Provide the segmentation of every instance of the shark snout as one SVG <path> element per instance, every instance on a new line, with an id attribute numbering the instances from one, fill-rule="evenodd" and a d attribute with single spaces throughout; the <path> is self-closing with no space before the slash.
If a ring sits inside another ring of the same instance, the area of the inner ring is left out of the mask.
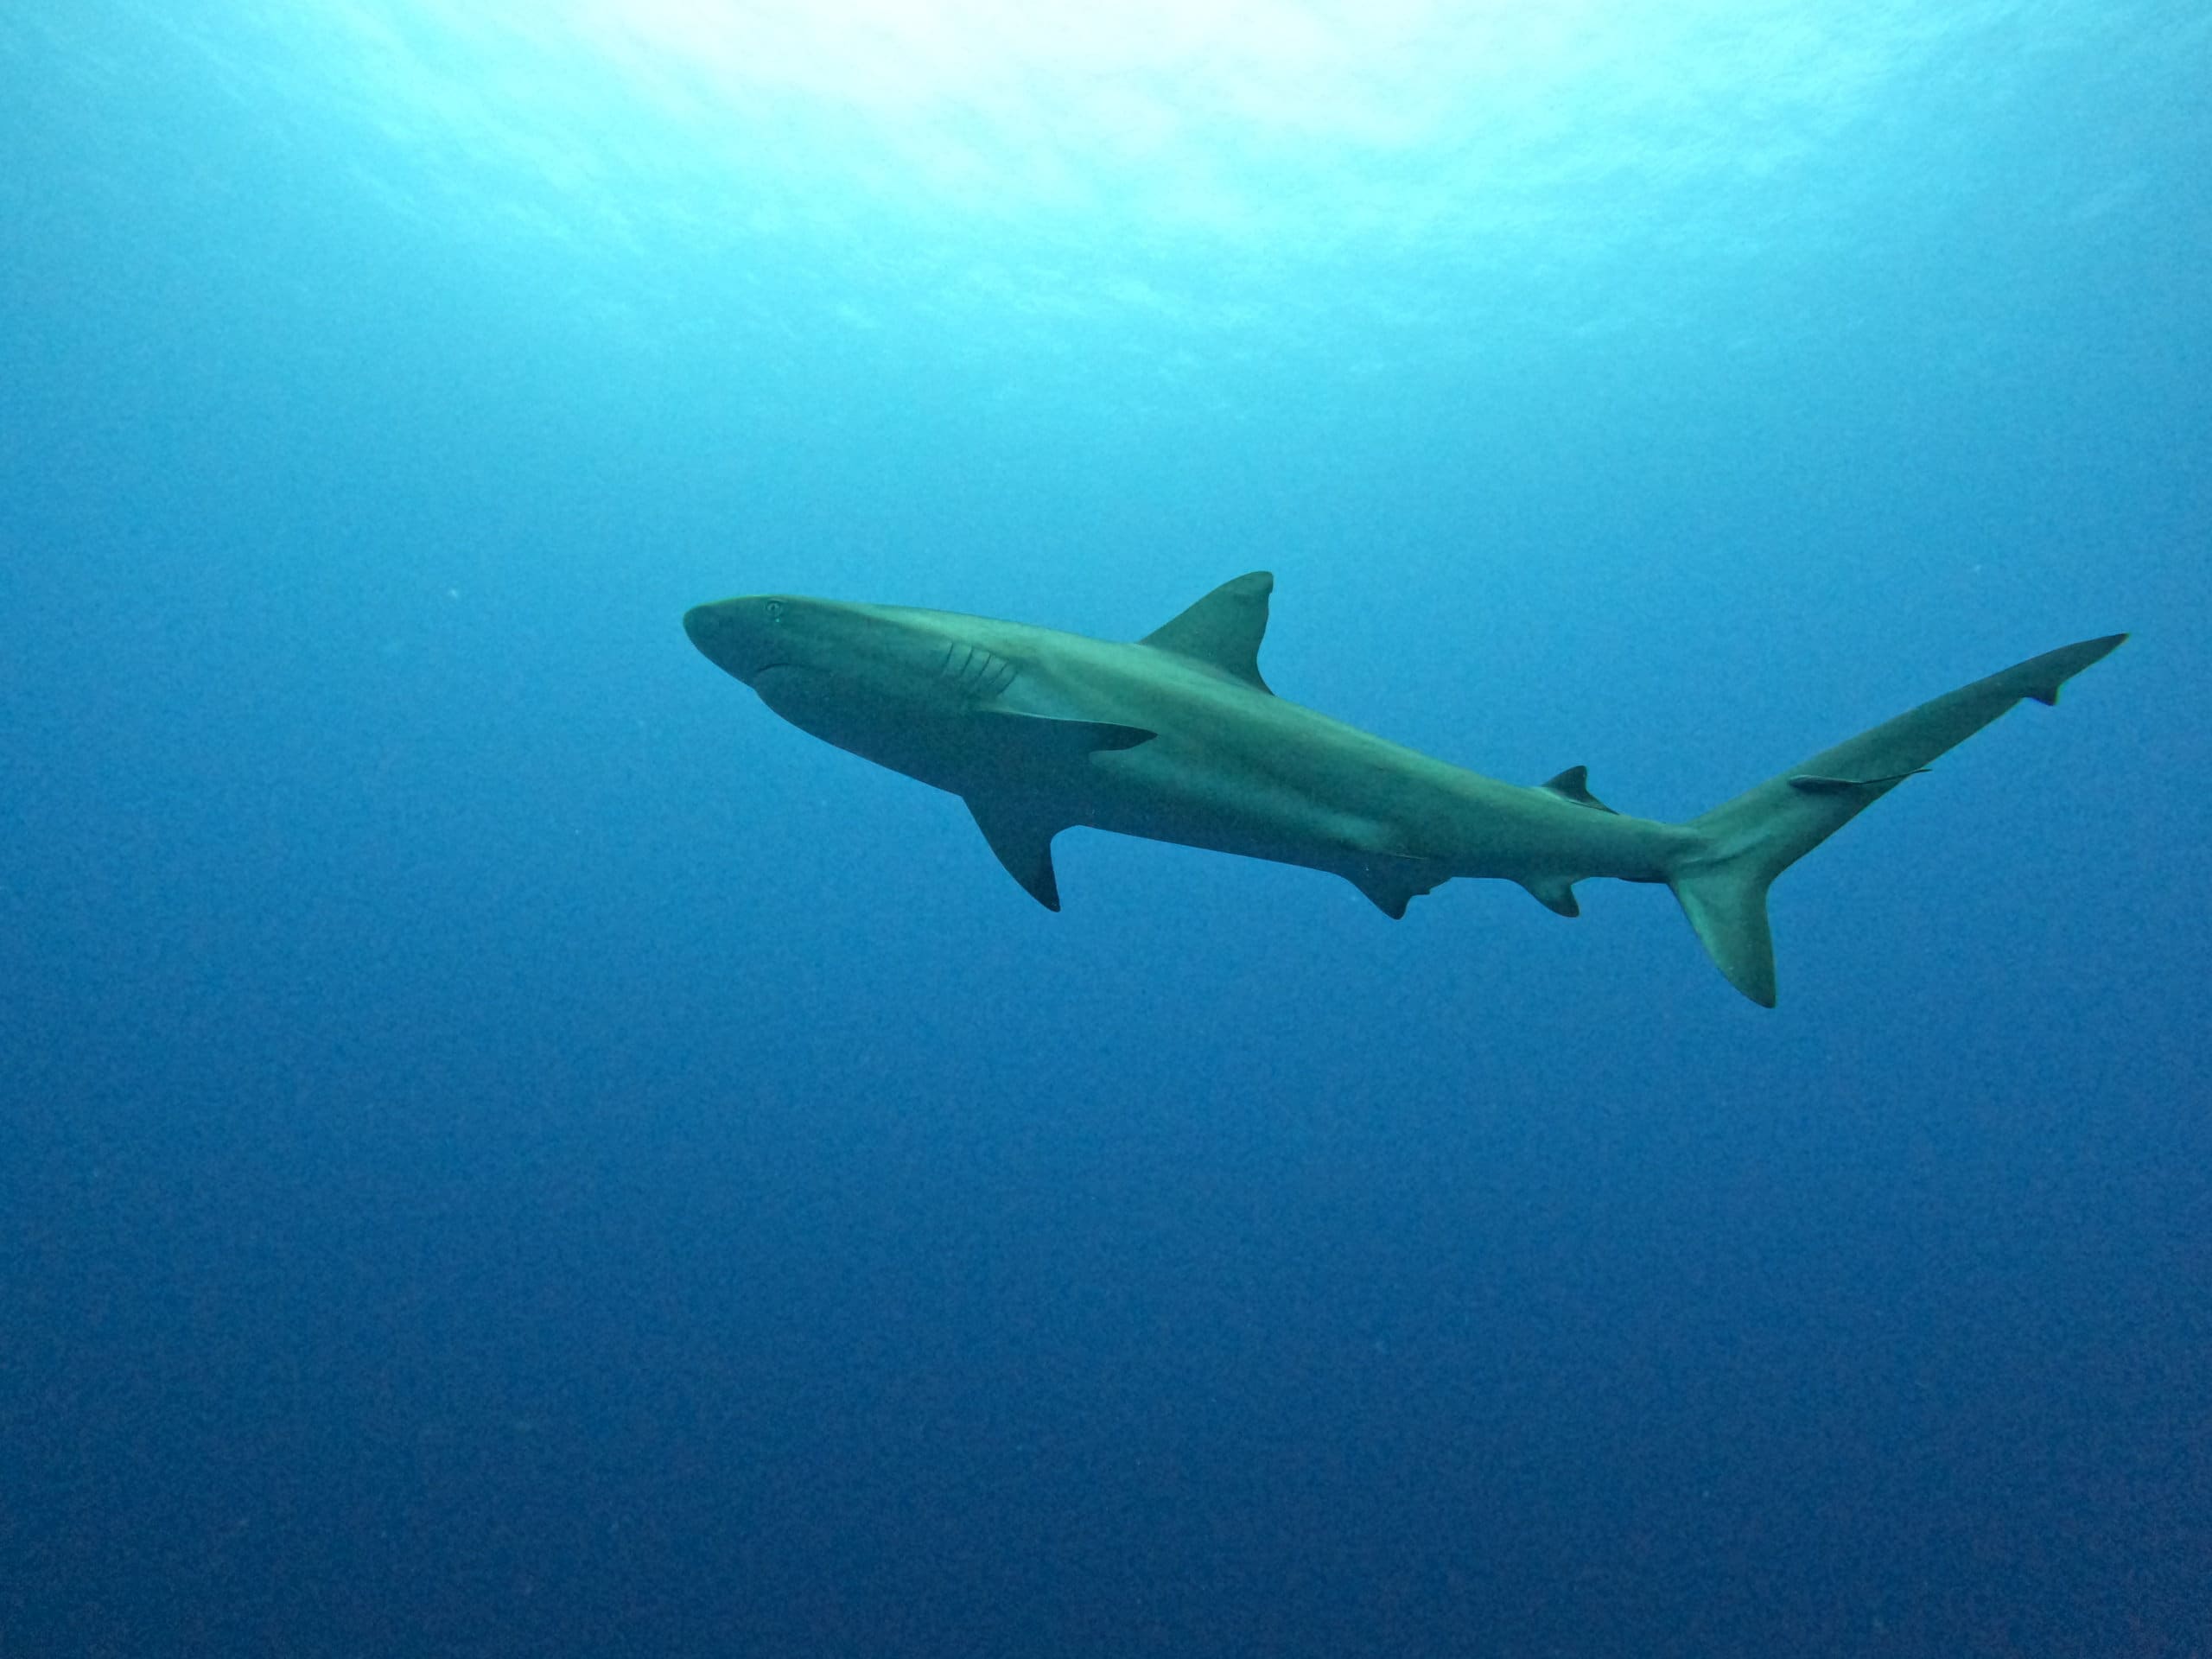
<path id="1" fill-rule="evenodd" d="M 716 606 L 702 604 L 690 608 L 683 614 L 683 624 L 687 635 L 699 650 L 710 655 L 709 642 L 715 639 L 720 632 L 715 613 L 717 609 Z"/>
<path id="2" fill-rule="evenodd" d="M 766 661 L 760 629 L 749 619 L 745 601 L 726 601 L 696 606 L 684 613 L 683 626 L 694 645 L 703 656 L 735 678 L 748 683 Z"/>

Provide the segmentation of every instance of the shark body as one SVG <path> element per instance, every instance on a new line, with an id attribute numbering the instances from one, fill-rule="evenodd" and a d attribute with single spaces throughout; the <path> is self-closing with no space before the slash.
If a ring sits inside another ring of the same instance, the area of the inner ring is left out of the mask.
<path id="1" fill-rule="evenodd" d="M 1764 899 L 1773 878 L 1864 808 L 2025 697 L 2052 704 L 2062 683 L 2120 645 L 2120 633 L 2062 647 L 1948 694 L 1820 753 L 1687 823 L 1618 814 L 1591 794 L 1580 766 L 1534 787 L 1504 783 L 1431 758 L 1274 695 L 1257 667 L 1274 579 L 1255 572 L 1225 583 L 1141 641 L 1117 642 L 965 614 L 780 595 L 741 597 L 692 608 L 683 624 L 696 646 L 791 723 L 834 745 L 963 798 L 1001 864 L 1042 905 L 1060 908 L 1050 845 L 1060 830 L 1083 826 L 1328 871 L 1345 878 L 1394 919 L 1414 898 L 1457 876 L 1512 880 L 1560 915 L 1579 914 L 1573 884 L 1593 876 L 1669 885 L 1720 971 L 1751 1001 L 1773 1006 L 1776 976 Z"/>

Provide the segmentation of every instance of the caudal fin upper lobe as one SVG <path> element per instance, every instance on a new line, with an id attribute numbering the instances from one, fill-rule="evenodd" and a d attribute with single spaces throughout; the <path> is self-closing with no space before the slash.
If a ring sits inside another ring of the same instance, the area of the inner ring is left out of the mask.
<path id="1" fill-rule="evenodd" d="M 1766 906 L 1768 889 L 1777 876 L 1889 791 L 2025 699 L 2055 705 L 2063 683 L 2110 653 L 2128 637 L 2124 632 L 2079 642 L 2041 655 L 1945 695 L 1829 748 L 1691 821 L 1701 841 L 1669 868 L 1668 881 L 1707 951 L 1732 984 L 1754 1001 L 1770 1007 L 1776 1001 L 1775 963 Z"/>

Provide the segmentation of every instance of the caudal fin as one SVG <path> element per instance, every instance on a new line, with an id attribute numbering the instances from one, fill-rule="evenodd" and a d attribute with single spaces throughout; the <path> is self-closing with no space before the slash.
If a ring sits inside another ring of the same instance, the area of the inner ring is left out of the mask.
<path id="1" fill-rule="evenodd" d="M 2111 652 L 2128 637 L 2123 633 L 2084 641 L 2043 654 L 1916 708 L 1817 755 L 1691 821 L 1703 842 L 1669 869 L 1668 881 L 1707 951 L 1732 984 L 1755 1002 L 1771 1007 L 1776 1001 L 1775 965 L 1766 905 L 1768 889 L 1777 876 L 1878 798 L 2026 698 L 2055 705 L 2062 683 Z"/>

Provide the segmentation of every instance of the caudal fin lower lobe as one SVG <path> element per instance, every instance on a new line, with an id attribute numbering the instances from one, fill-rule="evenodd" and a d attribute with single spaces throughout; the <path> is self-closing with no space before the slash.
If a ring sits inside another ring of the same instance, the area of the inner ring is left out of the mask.
<path id="1" fill-rule="evenodd" d="M 1733 986 L 1754 1001 L 1770 1007 L 1776 1001 L 1775 963 L 1766 906 L 1768 888 L 1778 874 L 1888 791 L 2026 698 L 2055 705 L 2063 683 L 2107 656 L 2128 637 L 2123 633 L 2087 640 L 2048 652 L 1935 699 L 1810 758 L 1690 822 L 1703 841 L 1669 870 L 1668 881 L 1709 956 Z"/>

